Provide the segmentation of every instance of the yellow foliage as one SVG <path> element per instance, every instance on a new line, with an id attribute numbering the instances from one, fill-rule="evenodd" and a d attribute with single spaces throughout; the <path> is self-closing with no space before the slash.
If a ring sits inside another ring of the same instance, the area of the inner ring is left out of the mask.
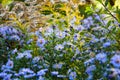
<path id="1" fill-rule="evenodd" d="M 2 0 L 2 5 L 4 6 L 8 5 L 14 1 L 12 0 Z"/>
<path id="2" fill-rule="evenodd" d="M 115 4 L 115 8 L 117 5 L 120 10 L 120 0 L 116 0 Z"/>

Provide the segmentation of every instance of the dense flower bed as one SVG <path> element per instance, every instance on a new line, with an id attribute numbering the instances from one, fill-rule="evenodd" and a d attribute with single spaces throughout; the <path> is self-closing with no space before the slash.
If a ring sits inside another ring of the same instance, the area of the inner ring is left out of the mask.
<path id="1" fill-rule="evenodd" d="M 64 29 L 64 31 L 59 30 L 58 26 L 53 26 L 49 27 L 45 30 L 42 30 L 42 28 L 34 32 L 28 33 L 26 36 L 27 40 L 23 38 L 26 35 L 23 35 L 21 31 L 14 28 L 15 27 L 5 26 L 0 28 L 0 32 L 1 38 L 2 38 L 6 41 L 11 41 L 6 44 L 6 48 L 1 49 L 3 50 L 4 49 L 9 52 L 6 55 L 4 53 L 1 55 L 5 55 L 6 58 L 7 57 L 5 61 L 1 62 L 0 77 L 5 80 L 10 80 L 10 79 L 14 80 L 25 79 L 32 80 L 34 79 L 41 80 L 66 79 L 72 80 L 81 79 L 86 79 L 90 80 L 95 79 L 114 79 L 112 78 L 120 79 L 119 77 L 120 72 L 119 67 L 120 69 L 120 56 L 118 50 L 117 52 L 114 46 L 112 45 L 117 44 L 115 40 L 107 36 L 110 32 L 100 24 L 96 23 L 97 20 L 101 22 L 101 20 L 98 15 L 94 15 L 93 17 L 91 16 L 83 20 L 82 21 L 82 25 L 74 26 L 74 25 L 69 28 Z M 21 48 L 15 47 L 11 47 L 16 45 L 20 47 Z M 110 30 L 113 29 L 109 25 Z M 18 43 L 14 44 L 12 44 L 16 42 Z M 107 25 L 107 21 L 106 24 L 104 25 Z M 5 46 L 0 46 L 3 47 Z"/>
<path id="2" fill-rule="evenodd" d="M 8 8 L 2 8 L 0 12 L 2 17 L 7 21 L 2 20 L 4 23 L 0 25 L 0 79 L 5 80 L 120 80 L 120 74 L 120 38 L 119 36 L 120 32 L 120 27 L 119 23 L 111 13 L 107 14 L 99 14 L 100 10 L 96 9 L 92 11 L 87 9 L 90 14 L 86 16 L 81 20 L 77 20 L 82 18 L 77 15 L 78 11 L 76 10 L 77 14 L 72 15 L 75 10 L 71 10 L 71 14 L 64 11 L 63 13 L 59 11 L 60 10 L 62 11 L 60 6 L 65 6 L 60 4 L 54 5 L 56 9 L 53 9 L 53 13 L 47 10 L 48 11 L 46 16 L 50 19 L 42 24 L 43 26 L 47 25 L 46 27 L 38 27 L 41 25 L 38 25 L 41 20 L 41 15 L 43 18 L 44 14 L 39 13 L 38 8 L 42 6 L 47 6 L 47 9 L 49 5 L 44 5 L 44 1 L 41 5 L 37 4 L 37 0 L 32 3 L 27 0 L 24 2 L 17 2 L 14 8 L 9 11 Z M 66 0 L 60 0 L 64 2 L 69 2 Z M 5 9 L 7 12 L 3 13 Z M 69 13 L 69 8 L 66 6 L 64 7 L 68 8 Z M 58 10 L 59 12 L 55 11 L 54 10 Z M 32 14 L 32 12 L 35 13 L 36 14 Z M 51 17 L 53 19 L 50 21 Z M 54 4 L 54 1 L 51 3 Z M 52 9 L 53 5 L 52 7 L 49 9 Z M 73 16 L 70 18 L 68 17 Z M 76 23 L 79 22 L 80 24 Z M 41 12 L 44 13 L 44 11 Z M 52 24 L 48 25 L 47 24 Z"/>

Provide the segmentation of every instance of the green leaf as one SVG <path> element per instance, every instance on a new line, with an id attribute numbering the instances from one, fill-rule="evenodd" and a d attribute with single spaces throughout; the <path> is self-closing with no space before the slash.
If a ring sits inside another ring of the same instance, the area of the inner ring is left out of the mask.
<path id="1" fill-rule="evenodd" d="M 116 10 L 117 11 L 113 11 L 116 13 L 116 17 L 118 20 L 119 23 L 120 21 L 120 10 L 117 5 Z"/>
<path id="2" fill-rule="evenodd" d="M 2 0 L 0 0 L 0 3 L 2 3 Z"/>
<path id="3" fill-rule="evenodd" d="M 63 7 L 64 7 L 64 5 L 59 3 L 57 3 L 56 5 L 55 3 L 54 9 L 59 9 Z"/>
<path id="4" fill-rule="evenodd" d="M 107 6 L 109 2 L 109 0 L 106 0 L 105 2 L 105 6 Z"/>
<path id="5" fill-rule="evenodd" d="M 102 3 L 102 0 L 95 0 L 97 1 L 101 3 Z"/>
<path id="6" fill-rule="evenodd" d="M 85 10 L 86 14 L 91 15 L 93 12 L 90 6 L 87 6 Z"/>
<path id="7" fill-rule="evenodd" d="M 110 26 L 112 21 L 111 20 L 109 21 L 108 22 L 106 26 L 107 27 L 109 27 Z"/>
<path id="8" fill-rule="evenodd" d="M 2 5 L 5 6 L 10 4 L 14 1 L 12 0 L 2 0 Z"/>
<path id="9" fill-rule="evenodd" d="M 48 15 L 52 14 L 52 11 L 50 10 L 44 10 L 40 12 L 42 13 L 40 14 Z"/>

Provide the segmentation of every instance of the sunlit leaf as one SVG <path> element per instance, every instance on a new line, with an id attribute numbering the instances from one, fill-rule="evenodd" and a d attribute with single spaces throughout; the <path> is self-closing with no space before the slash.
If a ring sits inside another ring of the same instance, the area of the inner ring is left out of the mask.
<path id="1" fill-rule="evenodd" d="M 105 6 L 107 6 L 109 2 L 109 0 L 106 0 L 105 2 Z"/>
<path id="2" fill-rule="evenodd" d="M 10 4 L 14 1 L 12 0 L 2 0 L 2 5 L 5 6 Z"/>

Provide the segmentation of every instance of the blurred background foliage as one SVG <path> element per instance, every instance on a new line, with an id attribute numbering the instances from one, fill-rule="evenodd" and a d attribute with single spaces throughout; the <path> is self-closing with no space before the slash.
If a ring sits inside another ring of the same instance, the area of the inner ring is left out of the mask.
<path id="1" fill-rule="evenodd" d="M 19 26 L 22 31 L 28 30 L 29 27 L 29 31 L 36 31 L 38 28 L 43 27 L 47 27 L 51 25 L 57 25 L 60 29 L 64 29 L 64 27 L 68 27 L 71 25 L 70 21 L 75 19 L 74 24 L 79 25 L 81 20 L 87 17 L 96 12 L 97 12 L 102 15 L 103 11 L 109 14 L 109 10 L 110 11 L 115 13 L 111 13 L 115 16 L 116 20 L 120 22 L 120 18 L 119 20 L 120 14 L 120 7 L 118 3 L 120 2 L 120 0 L 65 0 L 36 0 L 31 3 L 29 0 L 0 0 L 0 15 L 0 24 L 4 24 L 3 23 L 11 25 Z M 92 9 L 98 9 L 97 11 Z M 9 6 L 9 10 L 8 8 L 7 6 Z"/>

